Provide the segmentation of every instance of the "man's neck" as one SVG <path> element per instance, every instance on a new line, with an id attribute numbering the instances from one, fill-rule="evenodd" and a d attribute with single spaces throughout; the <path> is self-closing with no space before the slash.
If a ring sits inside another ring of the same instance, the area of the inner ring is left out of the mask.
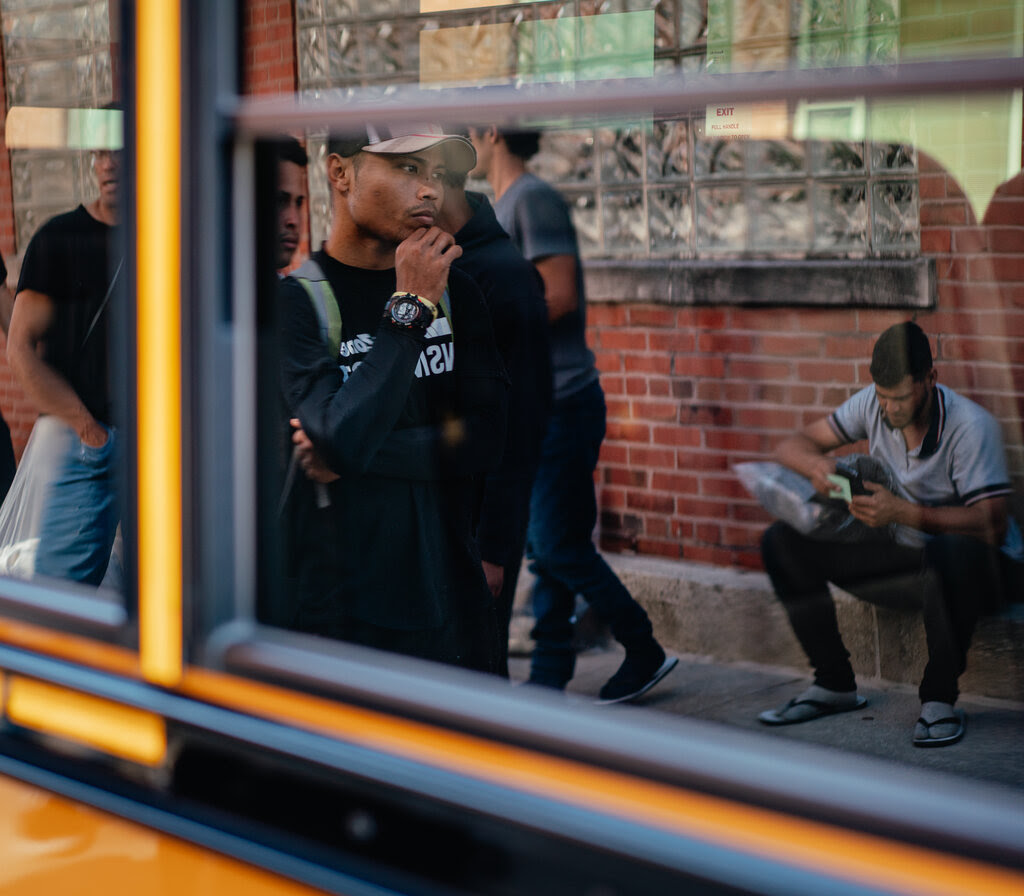
<path id="1" fill-rule="evenodd" d="M 395 267 L 395 258 L 396 246 L 388 242 L 348 232 L 348 228 L 342 227 L 335 221 L 323 246 L 324 251 L 331 257 L 340 262 L 351 267 L 373 270 L 384 270 Z"/>
<path id="2" fill-rule="evenodd" d="M 118 224 L 117 208 L 108 206 L 103 204 L 99 198 L 84 206 L 87 212 L 96 220 L 113 227 Z"/>
<path id="3" fill-rule="evenodd" d="M 511 187 L 513 183 L 526 173 L 526 163 L 523 159 L 506 151 L 499 153 L 495 153 L 487 178 L 495 193 L 495 201 L 499 200 L 506 191 Z"/>
<path id="4" fill-rule="evenodd" d="M 936 388 L 933 384 L 930 391 L 925 405 L 916 419 L 901 430 L 908 450 L 913 450 L 923 443 L 931 426 L 932 416 L 936 409 Z"/>

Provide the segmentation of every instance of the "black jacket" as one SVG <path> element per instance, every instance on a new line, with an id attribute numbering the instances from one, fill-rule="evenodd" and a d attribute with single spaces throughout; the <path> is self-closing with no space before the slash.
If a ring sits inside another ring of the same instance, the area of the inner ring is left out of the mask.
<path id="1" fill-rule="evenodd" d="M 493 322 L 496 342 L 510 380 L 507 432 L 501 467 L 487 476 L 478 532 L 481 556 L 487 561 L 503 566 L 518 563 L 528 514 L 530 491 L 538 464 L 552 399 L 552 373 L 548 322 L 543 283 L 534 265 L 524 258 L 497 221 L 489 201 L 481 194 L 466 192 L 475 214 L 454 237 L 463 251 L 455 266 L 469 274 L 481 289 Z"/>
<path id="2" fill-rule="evenodd" d="M 504 441 L 507 380 L 495 346 L 489 316 L 477 288 L 467 276 L 452 270 L 449 285 L 455 339 L 448 321 L 440 316 L 426 335 L 381 323 L 384 305 L 395 288 L 395 270 L 371 271 L 349 267 L 318 251 L 314 256 L 327 276 L 342 313 L 342 339 L 339 357 L 330 357 L 321 338 L 314 308 L 302 285 L 288 277 L 278 287 L 282 314 L 282 389 L 289 415 L 299 417 L 307 434 L 340 478 L 328 485 L 329 507 L 317 508 L 310 483 L 304 481 L 293 526 L 302 628 L 316 631 L 318 619 L 331 631 L 339 619 L 349 618 L 385 629 L 420 630 L 440 628 L 463 604 L 489 600 L 472 534 L 477 475 L 498 466 Z"/>

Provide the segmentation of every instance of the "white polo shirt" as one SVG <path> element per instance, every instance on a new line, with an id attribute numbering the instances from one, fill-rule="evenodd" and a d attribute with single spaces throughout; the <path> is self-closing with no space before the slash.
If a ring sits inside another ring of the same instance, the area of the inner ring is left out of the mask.
<path id="1" fill-rule="evenodd" d="M 923 506 L 969 506 L 983 499 L 1012 495 L 1000 428 L 994 417 L 981 406 L 941 385 L 937 385 L 928 432 L 918 448 L 908 450 L 903 433 L 887 424 L 872 385 L 857 392 L 830 415 L 827 420 L 837 436 L 846 444 L 868 439 L 870 455 L 888 465 L 897 483 L 897 492 L 901 497 Z M 1002 549 L 1017 561 L 1024 561 L 1024 545 L 1017 522 L 1011 517 Z M 920 547 L 929 535 L 900 525 L 895 536 L 899 543 Z"/>

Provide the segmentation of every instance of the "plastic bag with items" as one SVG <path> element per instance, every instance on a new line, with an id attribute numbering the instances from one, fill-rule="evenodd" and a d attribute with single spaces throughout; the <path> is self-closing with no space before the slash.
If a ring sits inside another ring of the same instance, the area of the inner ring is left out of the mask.
<path id="1" fill-rule="evenodd" d="M 747 462 L 734 465 L 733 469 L 744 486 L 772 516 L 785 522 L 808 537 L 826 541 L 894 540 L 894 526 L 876 528 L 866 526 L 850 514 L 845 500 L 820 496 L 806 477 L 776 462 Z M 868 455 L 852 454 L 836 459 L 837 472 L 855 480 L 877 482 L 895 493 L 896 483 L 891 471 L 884 463 Z"/>
<path id="2" fill-rule="evenodd" d="M 33 578 L 41 516 L 52 483 L 56 476 L 65 448 L 62 426 L 56 418 L 45 416 L 36 421 L 8 493 L 0 510 L 0 574 L 25 579 Z"/>
<path id="3" fill-rule="evenodd" d="M 43 415 L 36 420 L 9 491 L 0 508 L 0 575 L 30 580 L 34 577 L 36 555 L 43 511 L 68 449 L 70 429 L 55 416 Z M 122 583 L 122 546 L 119 527 L 102 587 L 120 589 Z"/>

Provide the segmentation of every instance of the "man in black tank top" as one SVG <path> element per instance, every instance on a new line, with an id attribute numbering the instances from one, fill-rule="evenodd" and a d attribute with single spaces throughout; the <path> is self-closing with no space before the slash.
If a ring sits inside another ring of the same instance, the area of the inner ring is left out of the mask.
<path id="1" fill-rule="evenodd" d="M 52 438 L 62 440 L 63 459 L 43 508 L 34 572 L 98 586 L 106 573 L 117 522 L 113 469 L 117 435 L 112 425 L 111 398 L 108 377 L 108 339 L 109 299 L 121 269 L 113 251 L 119 208 L 120 151 L 100 150 L 93 152 L 92 164 L 99 191 L 98 199 L 47 221 L 31 240 L 25 253 L 8 336 L 8 358 L 14 375 L 47 424 Z"/>

